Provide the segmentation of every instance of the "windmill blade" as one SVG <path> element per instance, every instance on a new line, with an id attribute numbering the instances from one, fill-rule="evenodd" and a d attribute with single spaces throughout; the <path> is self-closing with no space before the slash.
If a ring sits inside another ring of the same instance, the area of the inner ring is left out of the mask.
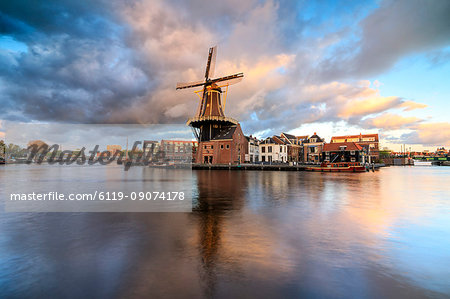
<path id="1" fill-rule="evenodd" d="M 235 78 L 222 81 L 219 83 L 217 83 L 217 85 L 222 87 L 223 86 L 228 86 L 238 83 L 242 81 L 243 77 L 239 77 Z"/>
<path id="2" fill-rule="evenodd" d="M 244 75 L 242 74 L 244 73 L 238 73 L 236 74 L 219 78 L 212 80 L 212 83 L 214 83 L 221 86 L 230 85 L 232 85 L 242 81 Z"/>
<path id="3" fill-rule="evenodd" d="M 217 45 L 210 49 L 212 49 L 212 53 L 210 66 L 208 74 L 208 78 L 212 78 L 214 76 L 215 70 L 216 61 L 217 51 Z"/>
<path id="4" fill-rule="evenodd" d="M 207 62 L 205 73 L 205 78 L 207 81 L 210 77 L 209 76 L 211 67 L 211 63 L 213 59 L 213 57 L 215 50 L 216 47 L 213 47 L 209 49 L 209 52 Z M 215 56 L 214 59 L 215 61 Z"/>
<path id="5" fill-rule="evenodd" d="M 177 91 L 179 89 L 183 89 L 195 87 L 201 86 L 205 84 L 205 81 L 203 80 L 201 81 L 199 81 L 187 83 L 177 83 L 176 87 Z"/>

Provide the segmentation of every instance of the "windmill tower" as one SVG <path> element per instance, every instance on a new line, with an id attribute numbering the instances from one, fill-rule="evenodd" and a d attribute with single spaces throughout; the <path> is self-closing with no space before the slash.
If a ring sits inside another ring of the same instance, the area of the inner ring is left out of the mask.
<path id="1" fill-rule="evenodd" d="M 209 53 L 206 67 L 204 80 L 188 83 L 177 83 L 176 89 L 182 89 L 200 87 L 202 89 L 195 91 L 200 99 L 196 115 L 187 121 L 187 125 L 192 127 L 194 134 L 199 142 L 209 141 L 219 134 L 223 130 L 233 126 L 238 125 L 238 121 L 234 119 L 225 116 L 224 112 L 226 101 L 228 86 L 237 83 L 241 81 L 243 77 L 243 73 L 239 73 L 223 77 L 212 79 L 214 75 L 217 47 L 209 48 Z M 226 89 L 223 92 L 222 88 Z"/>

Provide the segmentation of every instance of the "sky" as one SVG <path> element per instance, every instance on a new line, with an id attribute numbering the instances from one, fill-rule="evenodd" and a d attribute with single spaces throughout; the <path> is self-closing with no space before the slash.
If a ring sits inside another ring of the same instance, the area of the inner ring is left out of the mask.
<path id="1" fill-rule="evenodd" d="M 198 97 L 190 90 L 175 91 L 176 83 L 202 80 L 209 47 L 217 45 L 218 50 L 215 76 L 244 72 L 244 80 L 229 89 L 225 114 L 241 121 L 244 133 L 264 137 L 285 132 L 301 135 L 311 135 L 316 132 L 328 141 L 332 135 L 340 135 L 379 132 L 382 146 L 397 150 L 404 144 L 414 150 L 435 149 L 439 146 L 450 147 L 450 121 L 448 116 L 450 88 L 450 0 L 420 1 L 413 0 L 383 1 L 286 1 L 236 0 L 221 1 L 179 0 L 75 1 L 71 0 L 37 1 L 31 6 L 28 1 L 0 1 L 0 125 L 6 121 L 30 123 L 107 124 L 128 124 L 183 123 L 196 112 Z"/>

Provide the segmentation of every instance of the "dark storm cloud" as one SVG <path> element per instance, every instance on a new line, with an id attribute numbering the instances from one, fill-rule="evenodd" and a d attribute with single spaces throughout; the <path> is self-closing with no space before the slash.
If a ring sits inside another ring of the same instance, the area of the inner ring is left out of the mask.
<path id="1" fill-rule="evenodd" d="M 108 19 L 112 17 L 111 10 L 106 1 L 84 1 L 58 0 L 36 1 L 32 2 L 24 0 L 15 0 L 13 1 L 2 1 L 0 5 L 0 33 L 15 36 L 21 39 L 28 39 L 34 37 L 29 33 L 38 32 L 48 34 L 53 34 L 64 33 L 72 36 L 93 37 L 98 36 L 99 32 L 104 33 L 110 30 L 111 21 Z"/>
<path id="2" fill-rule="evenodd" d="M 374 10 L 371 14 L 360 22 L 361 32 L 361 38 L 355 43 L 348 43 L 338 48 L 331 59 L 324 60 L 321 64 L 320 77 L 330 80 L 345 77 L 371 76 L 391 68 L 399 60 L 407 55 L 429 51 L 450 44 L 450 1 L 444 0 L 427 1 L 415 0 L 397 0 L 395 1 L 382 1 L 379 9 Z"/>
<path id="3" fill-rule="evenodd" d="M 39 1 L 31 5 L 26 1 L 4 1 L 1 5 L 0 29 L 2 33 L 27 44 L 27 52 L 0 52 L 0 79 L 3 87 L 1 99 L 3 105 L 2 118 L 11 119 L 30 119 L 47 121 L 92 122 L 108 122 L 111 113 L 141 99 L 154 85 L 144 71 L 134 64 L 133 51 L 123 43 L 123 35 L 126 30 L 121 24 L 117 23 L 118 17 L 114 15 L 110 7 L 99 1 L 94 2 L 74 1 Z"/>

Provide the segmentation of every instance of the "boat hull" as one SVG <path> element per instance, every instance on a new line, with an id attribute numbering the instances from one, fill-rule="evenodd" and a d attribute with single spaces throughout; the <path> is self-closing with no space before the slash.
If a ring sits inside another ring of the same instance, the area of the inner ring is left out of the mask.
<path id="1" fill-rule="evenodd" d="M 333 163 L 331 164 L 322 164 L 321 166 L 313 167 L 309 167 L 305 169 L 309 171 L 322 172 L 366 172 L 366 167 L 362 165 L 354 163 Z"/>
<path id="2" fill-rule="evenodd" d="M 346 168 L 340 167 L 333 168 L 323 167 L 310 167 L 306 169 L 310 171 L 321 172 L 366 172 L 366 168 L 364 167 L 350 167 Z"/>

